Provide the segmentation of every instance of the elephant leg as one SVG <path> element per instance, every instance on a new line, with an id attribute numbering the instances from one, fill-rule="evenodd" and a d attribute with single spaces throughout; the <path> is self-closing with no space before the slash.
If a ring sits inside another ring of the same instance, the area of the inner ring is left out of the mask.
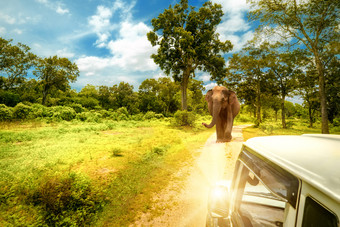
<path id="1" fill-rule="evenodd" d="M 222 121 L 218 121 L 216 124 L 216 128 L 217 142 L 223 142 L 224 136 L 224 126 Z"/>
<path id="2" fill-rule="evenodd" d="M 232 134 L 231 136 L 233 125 L 233 119 L 232 112 L 230 107 L 229 105 L 227 113 L 226 124 L 224 134 L 225 140 L 226 138 L 227 142 L 230 142 L 232 139 Z"/>

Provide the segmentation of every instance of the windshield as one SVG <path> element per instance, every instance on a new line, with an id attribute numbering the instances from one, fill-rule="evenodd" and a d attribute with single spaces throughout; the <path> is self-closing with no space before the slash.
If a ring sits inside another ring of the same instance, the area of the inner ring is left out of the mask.
<path id="1" fill-rule="evenodd" d="M 264 184 L 275 196 L 279 197 L 283 200 L 287 201 L 290 204 L 295 208 L 296 208 L 298 192 L 299 188 L 299 181 L 296 177 L 279 167 L 275 165 L 271 162 L 262 156 L 256 155 L 250 151 L 246 150 L 242 150 L 244 151 L 240 154 L 240 158 L 244 163 Z"/>

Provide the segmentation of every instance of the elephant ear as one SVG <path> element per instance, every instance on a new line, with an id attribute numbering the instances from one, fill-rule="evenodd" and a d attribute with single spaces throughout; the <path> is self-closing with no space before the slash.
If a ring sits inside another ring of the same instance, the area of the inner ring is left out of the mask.
<path id="1" fill-rule="evenodd" d="M 205 97 L 205 99 L 208 103 L 210 99 L 211 100 L 213 93 L 212 89 L 210 89 L 207 93 Z"/>
<path id="2" fill-rule="evenodd" d="M 229 91 L 229 96 L 228 100 L 229 104 L 234 104 L 236 100 L 236 93 L 233 91 Z"/>

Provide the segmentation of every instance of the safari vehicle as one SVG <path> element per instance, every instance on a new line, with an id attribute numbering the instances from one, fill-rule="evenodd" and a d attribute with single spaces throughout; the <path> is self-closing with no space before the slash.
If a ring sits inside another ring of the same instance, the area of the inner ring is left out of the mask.
<path id="1" fill-rule="evenodd" d="M 340 135 L 303 135 L 301 136 L 274 136 L 253 138 L 244 143 L 236 164 L 233 178 L 231 184 L 220 182 L 211 191 L 208 204 L 207 226 L 279 226 L 293 227 L 291 226 L 339 227 L 340 207 Z"/>

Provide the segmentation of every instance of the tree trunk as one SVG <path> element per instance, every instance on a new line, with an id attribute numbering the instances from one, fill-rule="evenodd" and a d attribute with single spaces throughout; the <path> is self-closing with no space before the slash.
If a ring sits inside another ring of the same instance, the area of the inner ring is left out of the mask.
<path id="1" fill-rule="evenodd" d="M 256 125 L 259 126 L 261 122 L 261 94 L 260 83 L 260 79 L 258 79 L 257 86 L 257 90 L 256 94 L 257 92 L 256 104 L 257 120 Z"/>
<path id="2" fill-rule="evenodd" d="M 286 96 L 282 95 L 281 103 L 281 107 L 282 113 L 281 112 L 282 120 L 282 128 L 285 129 L 287 128 L 285 118 L 285 104 L 284 106 L 285 101 L 285 97 Z"/>
<path id="3" fill-rule="evenodd" d="M 183 75 L 181 83 L 181 104 L 182 110 L 187 110 L 187 90 L 190 74 L 190 67 L 183 72 Z"/>
<path id="4" fill-rule="evenodd" d="M 46 84 L 43 89 L 42 106 L 43 105 L 47 104 L 46 103 L 46 101 L 48 93 L 49 88 L 48 88 Z"/>
<path id="5" fill-rule="evenodd" d="M 319 81 L 319 92 L 321 107 L 321 121 L 322 125 L 321 126 L 321 130 L 323 134 L 329 134 L 328 117 L 327 105 L 326 96 L 325 86 L 324 69 L 321 61 L 318 55 L 317 51 L 316 50 L 314 54 L 315 56 L 315 60 L 317 71 L 318 69 L 319 78 L 318 83 Z"/>
<path id="6" fill-rule="evenodd" d="M 312 109 L 310 104 L 309 103 L 308 110 L 309 114 L 310 128 L 313 128 L 313 122 Z"/>

